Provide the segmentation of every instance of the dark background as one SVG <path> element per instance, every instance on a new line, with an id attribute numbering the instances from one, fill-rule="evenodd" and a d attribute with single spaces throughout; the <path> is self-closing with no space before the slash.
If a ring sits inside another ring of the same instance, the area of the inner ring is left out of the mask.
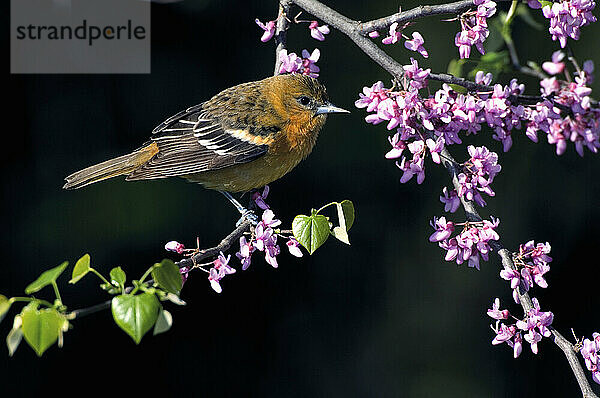
<path id="1" fill-rule="evenodd" d="M 437 195 L 449 181 L 445 171 L 430 164 L 424 184 L 399 184 L 400 170 L 382 156 L 389 148 L 385 127 L 364 124 L 365 112 L 352 106 L 363 86 L 390 78 L 340 33 L 333 31 L 322 44 L 310 38 L 306 25 L 289 30 L 290 51 L 321 48 L 321 80 L 326 83 L 333 102 L 353 111 L 351 115 L 330 117 L 313 154 L 294 171 L 272 185 L 269 202 L 283 222 L 333 200 L 352 199 L 358 212 L 349 248 L 331 238 L 313 257 L 295 258 L 284 252 L 275 271 L 257 254 L 250 269 L 225 279 L 221 296 L 211 290 L 203 273 L 193 273 L 181 293 L 188 306 L 165 305 L 175 318 L 170 332 L 154 337 L 148 334 L 138 346 L 112 322 L 109 310 L 74 322 L 62 349 L 52 346 L 40 360 L 24 342 L 11 359 L 4 347 L 0 356 L 0 388 L 3 396 L 31 396 L 49 392 L 68 396 L 94 393 L 123 395 L 168 392 L 168 396 L 482 396 L 505 397 L 579 396 L 578 387 L 560 350 L 545 339 L 536 357 L 526 345 L 520 358 L 515 361 L 508 346 L 492 346 L 491 319 L 484 314 L 495 297 L 518 314 L 506 282 L 499 278 L 500 263 L 495 256 L 478 271 L 443 261 L 443 250 L 428 242 L 430 218 L 443 212 Z M 277 15 L 274 1 L 190 1 L 152 7 L 152 73 L 148 75 L 10 75 L 5 61 L 2 162 L 2 264 L 0 268 L 0 294 L 16 297 L 42 271 L 90 252 L 93 266 L 105 274 L 114 266 L 121 265 L 131 277 L 138 278 L 147 267 L 166 256 L 164 242 L 175 239 L 192 246 L 198 235 L 203 246 L 212 246 L 230 231 L 238 216 L 220 195 L 177 179 L 132 183 L 117 179 L 76 191 L 62 191 L 62 179 L 71 172 L 136 148 L 163 119 L 230 86 L 272 74 L 274 42 L 263 44 L 253 19 L 270 20 Z M 513 150 L 499 157 L 503 169 L 493 184 L 497 195 L 481 213 L 499 217 L 502 242 L 511 249 L 531 239 L 552 243 L 552 271 L 548 274 L 549 290 L 533 289 L 544 309 L 555 312 L 554 325 L 567 336 L 573 327 L 579 337 L 600 330 L 597 247 L 600 230 L 598 157 L 588 152 L 582 160 L 572 146 L 559 158 L 541 134 L 538 145 L 515 133 Z M 437 71 L 444 71 L 449 59 L 458 55 L 454 42 L 457 24 L 432 17 L 415 25 L 425 38 L 431 58 L 425 61 L 399 44 L 385 49 L 404 64 L 410 55 Z M 524 60 L 546 61 L 558 46 L 547 34 L 519 24 L 513 34 Z M 71 267 L 60 280 L 64 302 L 72 309 L 96 304 L 108 298 L 90 275 L 74 286 L 67 284 Z M 326 3 L 354 19 L 366 20 L 396 12 L 397 1 L 348 2 L 339 0 Z M 569 41 L 581 62 L 591 56 L 599 66 L 598 25 L 583 29 L 583 42 Z M 485 133 L 464 140 L 500 152 L 502 146 Z M 0 326 L 2 337 L 9 331 L 14 309 Z M 531 94 L 538 93 L 537 82 L 521 76 Z M 450 148 L 459 160 L 466 156 L 465 146 Z M 9 26 L 8 12 L 3 13 L 4 27 Z M 52 299 L 51 288 L 41 293 Z M 535 17 L 547 26 L 540 13 Z M 417 4 L 402 4 L 404 10 Z"/>

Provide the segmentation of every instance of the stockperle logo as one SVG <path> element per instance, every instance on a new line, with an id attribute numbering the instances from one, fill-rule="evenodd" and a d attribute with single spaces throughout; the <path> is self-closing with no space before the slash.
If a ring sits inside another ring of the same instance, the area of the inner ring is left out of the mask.
<path id="1" fill-rule="evenodd" d="M 150 1 L 136 0 L 11 0 L 11 73 L 150 73 Z"/>

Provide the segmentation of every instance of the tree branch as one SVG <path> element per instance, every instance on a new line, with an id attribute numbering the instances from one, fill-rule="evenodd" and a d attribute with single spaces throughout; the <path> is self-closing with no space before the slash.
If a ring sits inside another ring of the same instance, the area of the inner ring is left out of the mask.
<path id="1" fill-rule="evenodd" d="M 598 398 L 593 391 L 579 360 L 574 345 L 571 343 L 554 328 L 550 327 L 552 335 L 552 340 L 564 354 L 579 385 L 581 391 L 584 398 Z M 440 153 L 443 165 L 448 171 L 451 177 L 453 185 L 458 192 L 460 185 L 458 178 L 459 168 L 457 163 L 445 147 Z M 503 267 L 517 271 L 517 268 L 513 261 L 512 256 L 509 250 L 503 247 L 500 241 L 492 241 L 488 244 L 497 254 L 500 257 Z M 478 213 L 473 202 L 461 197 L 461 203 L 464 209 L 467 220 L 472 221 L 482 221 L 481 217 Z M 519 289 L 518 293 L 520 305 L 526 314 L 533 307 L 533 303 L 528 293 Z"/>
<path id="2" fill-rule="evenodd" d="M 280 51 L 286 49 L 286 30 L 288 29 L 290 21 L 288 18 L 292 3 L 291 0 L 281 0 L 279 7 L 278 19 L 275 33 L 274 38 L 276 43 L 275 58 L 274 75 L 278 75 L 281 64 L 281 61 L 279 57 Z"/>
<path id="3" fill-rule="evenodd" d="M 227 251 L 233 244 L 237 242 L 242 235 L 251 228 L 252 224 L 249 220 L 245 220 L 230 233 L 216 246 L 200 251 L 192 256 L 181 260 L 175 263 L 180 269 L 184 267 L 191 267 L 205 259 L 217 256 L 221 252 Z M 74 310 L 68 313 L 67 317 L 71 320 L 76 319 L 96 313 L 110 308 L 112 299 L 90 307 Z M 124 290 L 128 293 L 133 289 L 133 287 L 129 287 Z M 150 280 L 145 283 L 150 286 L 154 281 Z"/>
<path id="4" fill-rule="evenodd" d="M 296 5 L 344 34 L 356 44 L 363 52 L 401 83 L 404 75 L 403 66 L 381 49 L 369 38 L 364 36 L 376 28 L 380 28 L 397 21 L 405 22 L 428 16 L 446 14 L 455 14 L 466 10 L 470 4 L 474 6 L 471 0 L 462 0 L 454 3 L 431 6 L 420 6 L 416 8 L 372 21 L 363 23 L 348 18 L 316 0 L 288 0 Z M 428 79 L 449 84 L 459 85 L 473 92 L 486 92 L 493 91 L 493 87 L 479 84 L 463 78 L 444 73 L 431 73 Z M 545 100 L 543 96 L 530 96 L 520 95 L 512 97 L 512 102 L 527 103 L 535 103 Z"/>
<path id="5" fill-rule="evenodd" d="M 400 24 L 431 16 L 438 15 L 452 14 L 457 15 L 476 7 L 472 0 L 462 0 L 452 3 L 437 5 L 422 5 L 406 11 L 401 11 L 392 15 L 373 20 L 366 22 L 359 23 L 358 29 L 361 35 L 365 36 L 374 31 L 378 31 L 386 29 L 391 25 L 396 22 Z"/>
<path id="6" fill-rule="evenodd" d="M 317 1 L 311 0 L 290 0 L 295 4 L 309 13 L 325 22 L 332 27 L 343 33 L 349 38 L 366 54 L 374 61 L 399 81 L 404 75 L 404 68 L 368 38 L 361 35 L 359 27 L 360 23 L 344 16 L 336 11 Z"/>

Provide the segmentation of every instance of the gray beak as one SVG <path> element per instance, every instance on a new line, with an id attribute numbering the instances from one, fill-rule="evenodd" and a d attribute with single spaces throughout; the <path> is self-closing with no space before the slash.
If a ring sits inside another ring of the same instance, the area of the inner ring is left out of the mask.
<path id="1" fill-rule="evenodd" d="M 328 102 L 324 105 L 318 107 L 316 111 L 316 115 L 322 114 L 337 113 L 350 113 L 350 112 L 344 109 L 338 107 Z"/>

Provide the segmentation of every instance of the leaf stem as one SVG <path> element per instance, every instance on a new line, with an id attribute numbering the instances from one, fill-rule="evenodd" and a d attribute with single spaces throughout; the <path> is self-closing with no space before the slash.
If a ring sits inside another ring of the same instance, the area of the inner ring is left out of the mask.
<path id="1" fill-rule="evenodd" d="M 148 268 L 144 274 L 142 276 L 138 282 L 135 287 L 129 294 L 134 295 L 140 288 L 144 283 L 144 281 L 150 274 L 154 268 L 154 266 Z"/>
<path id="2" fill-rule="evenodd" d="M 55 293 L 56 299 L 60 302 L 58 303 L 62 304 L 62 300 L 59 291 L 56 281 L 52 281 L 52 285 Z"/>
<path id="3" fill-rule="evenodd" d="M 105 277 L 96 270 L 94 268 L 90 267 L 90 272 L 94 273 L 94 274 L 102 280 L 105 284 L 112 285 Z"/>

